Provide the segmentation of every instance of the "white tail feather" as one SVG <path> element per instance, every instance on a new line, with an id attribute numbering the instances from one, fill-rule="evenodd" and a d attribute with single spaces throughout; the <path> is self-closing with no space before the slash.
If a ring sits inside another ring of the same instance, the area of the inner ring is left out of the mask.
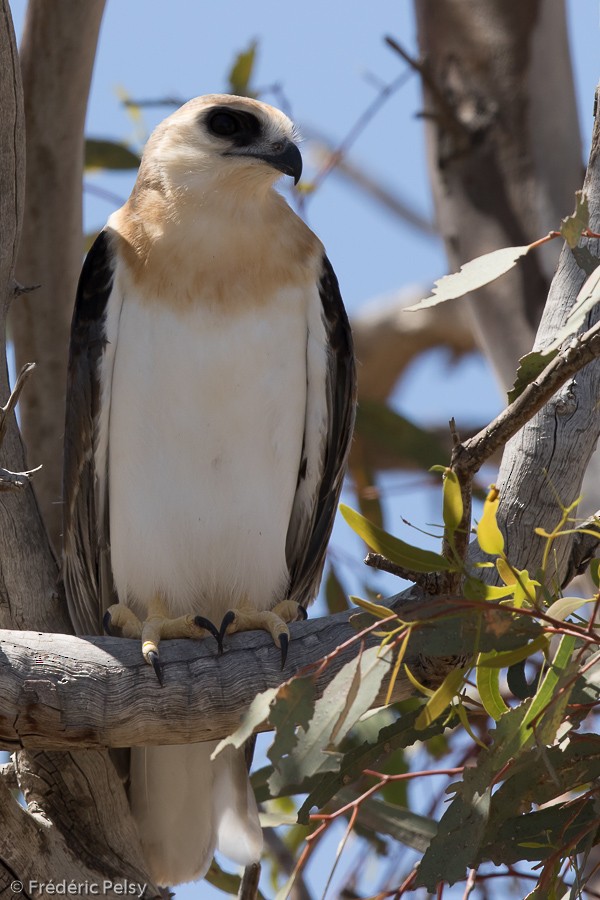
<path id="1" fill-rule="evenodd" d="M 234 862 L 244 865 L 260 860 L 262 837 L 256 804 L 247 774 L 243 752 L 228 748 L 212 763 L 209 757 L 217 745 L 213 741 L 195 744 L 132 749 L 130 799 L 133 815 L 137 823 L 144 853 L 152 877 L 160 885 L 173 885 L 203 877 L 208 869 L 216 848 Z"/>

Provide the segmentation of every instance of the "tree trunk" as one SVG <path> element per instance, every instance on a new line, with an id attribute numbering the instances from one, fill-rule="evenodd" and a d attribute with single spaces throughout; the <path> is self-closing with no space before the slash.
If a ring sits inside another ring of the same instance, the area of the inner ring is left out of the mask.
<path id="1" fill-rule="evenodd" d="M 30 0 L 21 47 L 21 64 L 25 102 L 26 136 L 26 177 L 23 227 L 16 269 L 18 280 L 26 286 L 41 285 L 36 291 L 23 295 L 13 308 L 10 322 L 18 368 L 28 361 L 37 362 L 36 382 L 21 401 L 22 430 L 31 466 L 44 465 L 35 482 L 36 495 L 54 548 L 60 553 L 62 525 L 62 437 L 64 426 L 67 357 L 70 322 L 83 252 L 82 225 L 82 187 L 85 116 L 99 29 L 105 0 L 63 0 L 59 3 Z"/>
<path id="2" fill-rule="evenodd" d="M 141 850 L 122 784 L 107 753 L 94 750 L 74 753 L 20 753 L 17 765 L 18 784 L 29 805 L 24 811 L 14 796 L 2 786 L 0 842 L 0 887 L 7 887 L 18 876 L 24 883 L 27 896 L 27 882 L 47 883 L 51 878 L 102 884 L 105 878 L 149 885 L 147 899 L 159 896 L 140 864 Z M 58 569 L 30 486 L 16 493 L 0 492 L 0 610 L 2 627 L 30 628 L 44 632 L 71 631 L 66 605 L 58 585 Z M 7 311 L 18 290 L 13 275 L 23 216 L 25 151 L 22 90 L 17 51 L 8 0 L 1 0 L 0 35 L 0 184 L 0 337 L 4 339 Z M 22 445 L 13 415 L 2 446 L 2 466 L 20 472 L 25 468 Z M 7 400 L 9 391 L 4 340 L 0 365 L 0 395 Z M 60 18 L 62 7 L 36 2 L 35 7 Z M 72 44 L 81 40 L 77 15 L 71 21 Z M 40 197 L 56 194 L 56 186 L 44 183 Z M 63 404 L 54 425 L 57 434 L 63 428 Z M 123 897 L 123 890 L 107 888 L 106 897 Z M 61 217 L 53 226 L 52 241 L 56 239 Z M 75 178 L 81 180 L 81 161 Z M 58 444 L 52 452 L 60 459 Z M 68 55 L 61 63 L 68 70 Z M 72 295 L 63 304 L 72 304 Z M 40 812 L 42 796 L 44 813 Z"/>
<path id="3" fill-rule="evenodd" d="M 567 36 L 564 0 L 487 0 L 414 0 L 423 65 L 423 88 L 430 175 L 437 215 L 452 271 L 469 260 L 499 247 L 527 244 L 560 225 L 560 220 L 574 208 L 574 194 L 582 179 L 581 146 Z M 556 263 L 557 250 L 551 247 L 541 254 L 527 256 L 520 267 L 470 298 L 470 306 L 480 343 L 505 388 L 512 385 L 519 357 L 530 351 Z"/>

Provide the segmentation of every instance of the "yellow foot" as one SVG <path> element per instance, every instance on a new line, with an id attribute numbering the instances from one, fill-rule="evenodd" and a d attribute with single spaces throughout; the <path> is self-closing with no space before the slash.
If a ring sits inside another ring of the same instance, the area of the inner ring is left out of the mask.
<path id="1" fill-rule="evenodd" d="M 142 640 L 142 653 L 146 662 L 152 666 L 162 686 L 163 680 L 158 645 L 161 639 L 169 639 L 188 638 L 197 639 L 212 635 L 217 641 L 220 651 L 222 651 L 222 636 L 211 621 L 201 616 L 185 615 L 170 619 L 164 601 L 161 597 L 155 597 L 149 606 L 147 619 L 143 622 L 126 606 L 119 603 L 110 607 L 105 614 L 103 621 L 104 628 L 107 634 Z"/>
<path id="2" fill-rule="evenodd" d="M 307 616 L 306 609 L 294 601 L 287 600 L 279 603 L 269 611 L 259 610 L 246 602 L 242 603 L 239 607 L 228 611 L 223 618 L 219 632 L 222 646 L 222 640 L 225 634 L 258 629 L 268 631 L 271 635 L 275 644 L 281 651 L 281 667 L 284 667 L 288 651 L 290 636 L 289 629 L 286 623 L 297 621 L 306 620 Z"/>

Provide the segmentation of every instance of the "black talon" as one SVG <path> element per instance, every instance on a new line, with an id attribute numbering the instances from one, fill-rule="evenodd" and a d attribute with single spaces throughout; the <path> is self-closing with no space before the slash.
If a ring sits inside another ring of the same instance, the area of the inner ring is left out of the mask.
<path id="1" fill-rule="evenodd" d="M 300 621 L 306 621 L 308 618 L 308 613 L 305 607 L 301 606 L 299 606 L 297 620 Z"/>
<path id="2" fill-rule="evenodd" d="M 229 625 L 234 622 L 235 618 L 235 611 L 229 610 L 223 618 L 219 631 L 219 635 L 217 639 L 219 647 L 219 654 L 223 654 L 223 640 L 226 633 L 226 630 Z"/>
<path id="3" fill-rule="evenodd" d="M 111 621 L 111 616 L 109 611 L 107 610 L 104 615 L 103 620 L 103 628 L 105 632 L 108 636 L 112 636 L 111 627 L 110 629 Z"/>
<path id="4" fill-rule="evenodd" d="M 209 620 L 204 617 L 200 616 L 195 616 L 194 622 L 197 627 L 202 628 L 209 631 L 216 640 L 220 647 L 221 645 L 222 639 L 219 631 L 213 623 Z"/>
<path id="5" fill-rule="evenodd" d="M 153 668 L 157 678 L 162 688 L 163 685 L 163 675 L 162 668 L 159 657 L 158 653 L 152 650 L 147 652 L 147 657 Z"/>
<path id="6" fill-rule="evenodd" d="M 289 638 L 287 634 L 283 633 L 279 635 L 279 639 L 281 650 L 281 669 L 283 670 L 286 661 L 289 645 Z"/>

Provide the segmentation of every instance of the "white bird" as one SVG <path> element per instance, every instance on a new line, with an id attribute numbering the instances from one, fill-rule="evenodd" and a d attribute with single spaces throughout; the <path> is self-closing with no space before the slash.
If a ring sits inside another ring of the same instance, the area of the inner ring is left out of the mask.
<path id="1" fill-rule="evenodd" d="M 225 634 L 259 627 L 270 631 L 285 660 L 289 637 L 287 623 L 302 617 L 317 591 L 341 487 L 351 438 L 355 399 L 355 372 L 350 331 L 334 273 L 319 240 L 273 188 L 282 172 L 299 180 L 302 164 L 291 121 L 280 111 L 253 99 L 210 94 L 187 103 L 158 126 L 147 143 L 132 196 L 109 220 L 87 256 L 80 279 L 72 327 L 65 441 L 64 577 L 71 614 L 78 634 L 111 633 L 142 639 L 144 657 L 163 678 L 158 646 L 160 638 L 215 636 L 221 649 Z M 131 750 L 129 797 L 150 872 L 158 884 L 170 885 L 204 876 L 216 849 L 243 866 L 260 858 L 262 837 L 243 752 L 231 750 L 211 762 L 212 742 L 188 745 L 140 748 Z"/>

